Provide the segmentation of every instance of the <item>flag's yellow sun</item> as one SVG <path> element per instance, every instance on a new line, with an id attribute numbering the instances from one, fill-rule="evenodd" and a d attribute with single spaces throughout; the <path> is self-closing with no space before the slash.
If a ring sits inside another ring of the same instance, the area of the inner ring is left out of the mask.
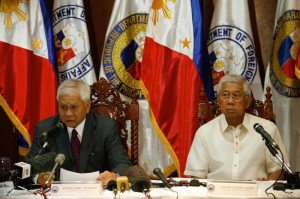
<path id="1" fill-rule="evenodd" d="M 25 21 L 27 18 L 26 13 L 21 10 L 18 6 L 19 6 L 19 3 L 28 3 L 29 0 L 1 0 L 0 3 L 0 13 L 4 13 L 4 24 L 7 29 L 11 28 L 13 23 L 12 20 L 13 13 L 20 21 Z"/>
<path id="2" fill-rule="evenodd" d="M 166 1 L 176 2 L 176 0 L 153 0 L 152 7 L 152 8 L 154 12 L 153 17 L 153 22 L 155 26 L 156 24 L 159 19 L 159 11 L 161 10 L 164 16 L 164 18 L 171 19 L 172 15 L 171 16 L 171 11 L 169 9 L 166 4 Z"/>

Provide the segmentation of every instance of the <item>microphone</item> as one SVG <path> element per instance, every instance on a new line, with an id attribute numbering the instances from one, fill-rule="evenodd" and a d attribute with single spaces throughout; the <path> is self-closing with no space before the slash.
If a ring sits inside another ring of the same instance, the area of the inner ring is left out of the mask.
<path id="1" fill-rule="evenodd" d="M 167 188 L 171 189 L 172 187 L 168 181 L 163 174 L 160 168 L 155 168 L 153 171 L 154 174 L 159 177 L 159 178 Z"/>
<path id="2" fill-rule="evenodd" d="M 53 169 L 55 159 L 57 155 L 57 154 L 53 152 L 49 152 L 49 153 L 42 154 L 36 157 L 28 158 L 30 159 L 25 159 L 25 162 L 31 165 L 31 170 L 30 175 L 33 176 L 40 173 L 48 171 L 51 171 L 52 167 Z"/>
<path id="3" fill-rule="evenodd" d="M 125 174 L 128 178 L 131 185 L 131 189 L 134 191 L 138 192 L 142 192 L 148 197 L 146 198 L 151 198 L 149 193 L 149 189 L 151 186 L 151 181 L 149 177 L 146 173 L 142 167 L 135 165 L 136 166 L 129 167 L 125 172 Z"/>
<path id="4" fill-rule="evenodd" d="M 263 125 L 261 125 L 257 123 L 254 124 L 254 129 L 262 136 L 264 140 L 270 144 L 271 144 L 272 147 L 277 149 L 280 150 L 279 146 L 276 143 L 270 135 L 266 132 L 262 126 Z"/>
<path id="5" fill-rule="evenodd" d="M 117 188 L 117 184 L 116 180 L 110 180 L 107 185 L 107 189 L 114 192 L 115 198 L 116 196 L 118 191 Z"/>
<path id="6" fill-rule="evenodd" d="M 208 185 L 204 182 L 200 182 L 200 181 L 196 179 L 192 179 L 191 181 L 190 179 L 189 186 L 202 186 L 206 187 Z"/>
<path id="7" fill-rule="evenodd" d="M 11 176 L 14 180 L 16 177 L 20 179 L 24 179 L 37 174 L 47 171 L 51 171 L 52 167 L 53 167 L 56 154 L 54 152 L 50 152 L 50 153 L 43 154 L 37 157 L 34 157 L 24 161 L 25 162 L 19 162 L 14 164 L 14 169 L 10 171 L 1 171 L 0 176 L 0 182 L 5 181 L 7 181 Z"/>
<path id="8" fill-rule="evenodd" d="M 60 166 L 64 163 L 65 157 L 65 155 L 63 154 L 58 154 L 55 159 L 55 164 L 52 170 L 45 183 L 47 185 L 50 181 L 56 170 L 56 169 L 58 166 L 59 164 Z"/>
<path id="9" fill-rule="evenodd" d="M 43 133 L 38 137 L 40 138 L 44 137 L 44 143 L 42 147 L 38 153 L 37 153 L 36 157 L 40 156 L 45 150 L 49 143 L 52 137 L 58 133 L 58 132 L 60 132 L 58 131 L 63 129 L 63 124 L 61 123 L 57 123 L 56 125 L 47 131 Z"/>
<path id="10" fill-rule="evenodd" d="M 206 187 L 207 185 L 207 183 L 205 182 L 200 182 L 199 180 L 195 179 L 191 179 L 190 181 L 186 180 L 181 180 L 177 181 L 173 179 L 171 179 L 167 181 L 169 182 L 169 183 L 172 187 L 177 186 L 202 186 Z M 164 187 L 166 186 L 162 183 L 151 183 L 154 184 L 160 187 Z"/>
<path id="11" fill-rule="evenodd" d="M 12 179 L 16 179 L 14 178 L 17 177 L 21 179 L 24 179 L 30 176 L 31 169 L 31 165 L 28 164 L 24 162 L 19 162 L 14 164 L 14 170 L 9 171 L 3 170 L 5 171 L 0 171 L 0 182 L 2 182 L 9 181 L 12 177 Z"/>
<path id="12" fill-rule="evenodd" d="M 129 190 L 128 179 L 128 177 L 124 176 L 118 176 L 117 179 L 117 190 L 121 191 L 122 193 L 126 190 Z"/>
<path id="13" fill-rule="evenodd" d="M 19 162 L 14 164 L 14 170 L 11 171 L 11 176 L 17 177 L 21 179 L 26 179 L 24 178 L 30 177 L 31 171 L 31 165 L 27 163 L 23 162 Z"/>
<path id="14" fill-rule="evenodd" d="M 61 123 L 57 123 L 56 125 L 47 131 L 43 132 L 41 136 L 42 137 L 46 138 L 45 139 L 46 141 L 46 139 L 51 137 L 55 135 L 58 131 L 63 129 L 63 124 Z"/>

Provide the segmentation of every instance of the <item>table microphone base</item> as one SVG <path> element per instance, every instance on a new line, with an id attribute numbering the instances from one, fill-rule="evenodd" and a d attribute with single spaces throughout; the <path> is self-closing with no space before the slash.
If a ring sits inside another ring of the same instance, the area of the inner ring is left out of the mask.
<path id="1" fill-rule="evenodd" d="M 287 189 L 300 189 L 300 172 L 296 172 L 295 174 L 291 175 L 288 176 L 287 184 L 286 188 L 287 186 Z"/>
<path id="2" fill-rule="evenodd" d="M 273 189 L 276 190 L 280 190 L 284 191 L 286 189 L 292 189 L 292 190 L 296 189 L 300 189 L 300 172 L 296 172 L 295 174 L 289 174 L 287 178 L 287 183 L 280 183 L 278 182 L 273 185 Z"/>

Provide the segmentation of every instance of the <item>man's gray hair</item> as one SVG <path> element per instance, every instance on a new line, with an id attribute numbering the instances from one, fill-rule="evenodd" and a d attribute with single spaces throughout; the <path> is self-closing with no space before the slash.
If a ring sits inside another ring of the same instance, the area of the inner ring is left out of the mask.
<path id="1" fill-rule="evenodd" d="M 251 96 L 251 89 L 249 84 L 246 79 L 242 76 L 237 74 L 229 74 L 227 75 L 226 75 L 222 78 L 221 79 L 218 86 L 218 93 L 219 93 L 224 83 L 237 83 L 243 86 L 243 90 L 246 95 L 247 96 Z"/>
<path id="2" fill-rule="evenodd" d="M 90 96 L 91 92 L 90 87 L 87 83 L 82 80 L 76 79 L 70 79 L 63 81 L 59 86 L 57 91 L 57 95 L 56 97 L 57 101 L 59 100 L 60 96 L 65 95 L 71 95 L 75 93 L 79 94 L 80 97 L 82 101 L 83 101 L 86 103 L 90 100 Z"/>

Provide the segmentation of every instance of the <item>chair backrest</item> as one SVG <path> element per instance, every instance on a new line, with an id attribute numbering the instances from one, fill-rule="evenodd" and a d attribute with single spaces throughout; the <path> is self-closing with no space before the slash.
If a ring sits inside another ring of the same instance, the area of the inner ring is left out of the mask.
<path id="1" fill-rule="evenodd" d="M 139 106 L 137 100 L 137 91 L 135 97 L 130 98 L 133 100 L 131 102 L 127 101 L 123 101 L 120 96 L 118 89 L 114 85 L 110 83 L 102 77 L 99 81 L 94 83 L 91 87 L 91 99 L 92 103 L 91 107 L 91 111 L 111 118 L 117 121 L 120 126 L 120 130 L 119 134 L 121 138 L 122 143 L 130 158 L 134 166 L 138 164 L 138 134 Z M 131 147 L 129 148 L 127 143 L 128 135 L 128 130 L 127 125 L 130 125 L 130 139 Z"/>
<path id="2" fill-rule="evenodd" d="M 265 96 L 266 98 L 264 102 L 254 99 L 253 94 L 252 96 L 253 100 L 246 112 L 269 120 L 275 123 L 275 121 L 273 113 L 273 109 L 272 100 L 271 101 L 272 94 L 270 93 L 271 89 L 270 87 L 267 87 Z M 215 118 L 216 117 L 221 114 L 220 108 L 217 103 L 217 100 L 212 101 L 208 101 L 204 90 L 202 90 L 200 94 L 200 99 L 198 107 L 198 117 L 200 125 L 200 126 Z"/>

